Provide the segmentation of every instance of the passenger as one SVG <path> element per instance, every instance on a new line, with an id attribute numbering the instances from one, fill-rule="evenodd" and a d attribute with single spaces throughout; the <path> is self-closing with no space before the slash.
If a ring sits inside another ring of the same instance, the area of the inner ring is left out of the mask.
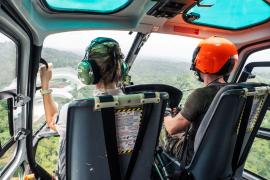
<path id="1" fill-rule="evenodd" d="M 123 61 L 123 55 L 119 46 L 118 42 L 110 38 L 99 37 L 91 41 L 90 45 L 87 47 L 85 56 L 83 60 L 78 64 L 78 77 L 83 83 L 88 85 L 92 84 L 96 84 L 96 89 L 94 92 L 93 96 L 108 95 L 118 95 L 123 93 L 118 85 L 124 75 L 126 70 L 126 66 Z M 44 106 L 46 119 L 48 127 L 58 132 L 60 136 L 60 146 L 58 166 L 57 174 L 60 179 L 66 179 L 65 153 L 66 139 L 67 110 L 69 104 L 64 105 L 59 113 L 56 105 L 51 94 L 52 90 L 50 88 L 50 82 L 52 75 L 52 65 L 50 64 L 47 71 L 45 66 L 41 67 L 40 71 L 41 83 L 41 93 L 43 97 Z"/>
<path id="2" fill-rule="evenodd" d="M 217 37 L 211 37 L 201 41 L 195 50 L 193 55 L 192 64 L 190 69 L 194 71 L 199 81 L 203 82 L 204 87 L 194 90 L 189 96 L 182 110 L 173 117 L 169 115 L 164 118 L 164 126 L 161 133 L 160 140 L 160 146 L 171 155 L 174 156 L 186 164 L 190 162 L 194 152 L 193 148 L 195 137 L 197 130 L 215 95 L 225 82 L 225 77 L 230 74 L 238 58 L 237 49 L 233 43 L 223 38 Z M 185 157 L 181 157 L 184 148 L 188 148 L 187 149 Z M 190 130 L 186 133 L 187 127 Z M 180 158 L 185 158 L 184 161 Z M 164 129 L 165 126 L 166 132 Z"/>

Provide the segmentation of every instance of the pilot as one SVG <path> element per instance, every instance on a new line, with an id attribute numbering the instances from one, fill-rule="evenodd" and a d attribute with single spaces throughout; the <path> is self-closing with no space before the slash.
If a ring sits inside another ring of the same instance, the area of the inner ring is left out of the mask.
<path id="1" fill-rule="evenodd" d="M 185 158 L 184 163 L 187 164 L 190 162 L 193 155 L 193 146 L 197 130 L 213 99 L 218 91 L 226 82 L 225 80 L 233 69 L 238 59 L 237 48 L 233 43 L 226 39 L 219 37 L 210 37 L 200 42 L 198 46 L 194 51 L 192 60 L 192 64 L 190 69 L 194 71 L 199 81 L 203 82 L 204 87 L 196 89 L 190 94 L 181 111 L 174 116 L 169 115 L 164 118 L 164 126 L 166 130 L 161 131 L 160 144 L 167 153 L 174 156 L 181 161 Z M 186 152 L 185 157 L 180 157 L 186 147 Z"/>
<path id="2" fill-rule="evenodd" d="M 86 49 L 85 57 L 78 65 L 77 72 L 78 70 L 78 77 L 84 84 L 88 85 L 95 84 L 96 89 L 93 94 L 93 96 L 110 95 L 118 95 L 123 94 L 122 90 L 118 88 L 121 81 L 126 75 L 128 66 L 124 63 L 123 59 L 123 55 L 119 46 L 118 42 L 113 39 L 104 37 L 99 37 L 93 40 L 92 40 L 90 44 Z M 50 64 L 48 69 L 44 66 L 40 68 L 41 86 L 41 93 L 43 96 L 44 107 L 45 111 L 45 115 L 48 127 L 55 131 L 59 132 L 60 138 L 60 146 L 58 166 L 57 175 L 61 180 L 66 179 L 65 166 L 65 160 L 66 132 L 67 110 L 69 104 L 64 105 L 61 109 L 59 113 L 56 105 L 51 94 L 52 90 L 50 88 L 50 82 L 52 75 L 52 64 Z"/>

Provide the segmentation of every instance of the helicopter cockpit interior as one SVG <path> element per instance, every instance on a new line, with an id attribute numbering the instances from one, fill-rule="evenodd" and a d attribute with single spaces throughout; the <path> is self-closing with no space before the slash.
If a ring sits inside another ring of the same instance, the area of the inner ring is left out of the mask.
<path id="1" fill-rule="evenodd" d="M 20 180 L 31 179 L 56 179 L 57 175 L 56 171 L 59 158 L 60 137 L 58 133 L 50 129 L 46 124 L 39 68 L 53 63 L 53 74 L 51 82 L 52 94 L 59 110 L 69 102 L 67 121 L 66 172 L 66 179 L 72 180 L 81 179 L 91 179 L 95 180 L 106 179 L 118 180 L 141 179 L 165 180 L 176 179 L 246 179 L 250 180 L 270 179 L 270 22 L 270 0 L 264 0 L 97 0 L 0 0 L 0 175 L 0 179 Z M 194 145 L 194 154 L 190 163 L 183 163 L 186 155 L 184 150 L 182 159 L 178 159 L 165 152 L 159 146 L 159 138 L 165 114 L 168 108 L 180 108 L 193 90 L 203 86 L 195 77 L 190 68 L 193 52 L 200 41 L 212 36 L 223 37 L 234 43 L 237 48 L 238 56 L 237 64 L 227 80 L 228 84 L 219 90 L 204 117 L 196 135 Z M 124 95 L 94 98 L 90 96 L 96 87 L 84 85 L 77 77 L 77 65 L 84 57 L 86 48 L 95 37 L 111 37 L 119 42 L 128 70 L 122 85 Z M 129 124 L 128 128 L 132 134 L 123 138 L 117 130 L 122 127 L 120 120 Z M 119 148 L 119 142 L 130 142 L 130 144 L 124 145 Z M 130 116 L 130 114 L 137 114 L 136 118 Z"/>

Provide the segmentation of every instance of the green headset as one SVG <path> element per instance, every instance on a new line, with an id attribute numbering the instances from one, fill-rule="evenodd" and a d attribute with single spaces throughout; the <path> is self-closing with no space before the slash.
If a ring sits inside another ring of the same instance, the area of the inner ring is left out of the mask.
<path id="1" fill-rule="evenodd" d="M 113 39 L 104 37 L 99 37 L 91 41 L 90 45 L 87 47 L 85 55 L 83 60 L 79 63 L 77 68 L 78 76 L 78 77 L 81 81 L 83 83 L 87 85 L 96 84 L 100 81 L 101 77 L 101 76 L 98 65 L 97 65 L 96 61 L 89 58 L 89 52 L 91 56 L 91 51 L 95 51 L 95 47 L 100 44 L 104 45 L 107 49 L 106 53 L 108 53 L 109 51 L 110 60 L 117 61 L 121 61 L 121 77 L 122 81 L 124 81 L 128 75 L 128 66 L 123 60 L 123 54 L 118 52 L 117 52 L 115 47 L 119 47 L 119 46 L 118 42 Z M 109 42 L 110 46 L 107 45 Z"/>

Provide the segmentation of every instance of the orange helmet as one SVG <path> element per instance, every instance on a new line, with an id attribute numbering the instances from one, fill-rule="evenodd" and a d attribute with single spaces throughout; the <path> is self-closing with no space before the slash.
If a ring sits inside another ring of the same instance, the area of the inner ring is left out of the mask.
<path id="1" fill-rule="evenodd" d="M 234 66 L 237 59 L 237 49 L 235 45 L 233 43 L 226 39 L 219 37 L 213 37 L 215 36 L 211 37 L 201 41 L 198 46 L 195 50 L 193 56 L 191 70 L 198 71 L 203 73 L 208 74 L 227 75 L 229 73 L 230 73 Z"/>

